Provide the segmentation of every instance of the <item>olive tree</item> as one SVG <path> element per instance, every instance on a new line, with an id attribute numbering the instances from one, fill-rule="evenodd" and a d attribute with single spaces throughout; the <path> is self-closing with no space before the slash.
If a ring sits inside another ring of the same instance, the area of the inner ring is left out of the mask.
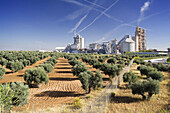
<path id="1" fill-rule="evenodd" d="M 111 63 L 115 64 L 117 60 L 114 58 L 109 58 L 107 61 L 107 63 Z"/>
<path id="2" fill-rule="evenodd" d="M 23 69 L 24 68 L 24 64 L 23 66 L 22 62 L 17 61 L 15 62 L 11 61 L 7 63 L 6 67 L 13 71 L 14 72 L 16 72 Z"/>
<path id="3" fill-rule="evenodd" d="M 151 71 L 155 71 L 156 69 L 148 66 L 142 65 L 140 67 L 139 65 L 137 69 L 140 70 L 141 75 L 149 75 L 147 74 Z"/>
<path id="4" fill-rule="evenodd" d="M 42 64 L 38 65 L 38 67 L 42 67 L 46 72 L 47 73 L 48 73 L 52 72 L 53 68 L 53 66 L 52 65 L 47 63 L 48 64 Z"/>
<path id="5" fill-rule="evenodd" d="M 88 70 L 88 69 L 84 63 L 80 63 L 76 64 L 74 67 L 73 65 L 72 71 L 74 75 L 79 76 L 80 73 Z"/>
<path id="6" fill-rule="evenodd" d="M 12 83 L 8 83 L 4 84 L 5 85 L 0 84 L 0 101 L 1 113 L 8 113 L 10 112 L 13 105 L 16 106 L 20 106 L 26 104 L 28 101 L 29 90 L 28 85 L 24 85 L 24 83 L 20 82 L 14 83 L 13 81 Z"/>
<path id="7" fill-rule="evenodd" d="M 7 65 L 7 60 L 6 59 L 2 59 L 1 58 L 0 63 L 2 66 Z"/>
<path id="8" fill-rule="evenodd" d="M 151 98 L 153 94 L 159 94 L 160 86 L 160 82 L 158 80 L 154 80 L 150 78 L 146 81 L 146 88 L 145 89 L 147 93 L 148 91 L 148 100 L 150 100 L 150 98 Z"/>
<path id="9" fill-rule="evenodd" d="M 88 91 L 89 94 L 91 92 L 91 88 L 93 88 L 95 91 L 96 87 L 100 88 L 104 85 L 102 85 L 103 82 L 101 73 L 98 71 L 97 70 L 96 74 L 92 74 L 94 73 L 92 72 L 88 70 L 88 71 L 81 72 L 78 77 L 79 77 L 80 81 L 82 84 L 82 88 L 87 91 Z"/>
<path id="10" fill-rule="evenodd" d="M 114 78 L 115 76 L 119 74 L 119 70 L 117 66 L 116 65 L 108 64 L 103 64 L 100 69 L 103 71 L 104 71 L 104 72 L 107 76 L 108 74 L 110 78 Z"/>
<path id="11" fill-rule="evenodd" d="M 146 91 L 148 94 L 148 98 L 146 99 L 151 100 L 149 99 L 151 98 L 153 94 L 159 94 L 160 86 L 160 82 L 157 80 L 153 80 L 152 78 L 148 78 L 150 79 L 147 79 L 147 81 L 142 81 L 144 82 L 138 81 L 135 83 L 131 85 L 132 92 L 133 94 L 137 94 L 142 95 L 144 101 L 146 98 L 145 93 Z"/>
<path id="12" fill-rule="evenodd" d="M 0 79 L 2 79 L 4 74 L 5 74 L 6 70 L 4 69 L 6 68 L 0 67 Z"/>
<path id="13" fill-rule="evenodd" d="M 97 86 L 97 88 L 102 88 L 103 86 L 103 78 L 101 73 L 99 72 L 101 71 L 96 71 L 96 73 L 94 77 L 96 77 L 93 79 L 95 79 L 93 87 L 94 90 Z"/>
<path id="14" fill-rule="evenodd" d="M 161 82 L 164 78 L 164 76 L 161 72 L 157 71 L 152 71 L 148 73 L 147 78 L 151 78 L 150 77 L 153 79 L 158 80 Z"/>
<path id="15" fill-rule="evenodd" d="M 131 71 L 130 72 L 126 72 L 123 76 L 123 81 L 125 82 L 129 82 L 129 85 L 131 85 L 131 84 L 136 82 L 138 80 L 138 76 L 136 75 Z"/>
<path id="16" fill-rule="evenodd" d="M 28 85 L 24 85 L 24 83 L 22 82 L 16 82 L 14 83 L 13 81 L 11 84 L 10 82 L 10 86 L 13 94 L 14 93 L 16 92 L 15 96 L 12 98 L 12 105 L 19 106 L 21 106 L 28 103 L 29 89 Z"/>
<path id="17" fill-rule="evenodd" d="M 24 79 L 27 83 L 29 86 L 29 87 L 33 87 L 34 84 L 35 86 L 36 84 L 37 88 L 40 83 L 45 83 L 46 85 L 49 81 L 48 75 L 47 74 L 43 68 L 39 67 L 37 69 L 33 68 L 26 70 L 24 75 Z"/>

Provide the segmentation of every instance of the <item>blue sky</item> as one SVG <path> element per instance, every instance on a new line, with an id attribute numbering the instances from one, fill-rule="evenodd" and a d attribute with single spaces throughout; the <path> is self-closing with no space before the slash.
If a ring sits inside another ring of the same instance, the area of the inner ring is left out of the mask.
<path id="1" fill-rule="evenodd" d="M 116 36 L 119 41 L 125 34 L 135 35 L 135 26 L 138 25 L 146 29 L 147 49 L 153 48 L 157 48 L 159 50 L 166 50 L 170 45 L 170 0 L 0 0 L 0 50 L 40 50 L 38 49 L 52 50 L 58 46 L 65 46 L 69 43 L 73 43 L 74 32 L 79 33 L 85 38 L 85 43 L 86 47 L 89 43 L 96 42 L 109 41 L 114 39 Z"/>

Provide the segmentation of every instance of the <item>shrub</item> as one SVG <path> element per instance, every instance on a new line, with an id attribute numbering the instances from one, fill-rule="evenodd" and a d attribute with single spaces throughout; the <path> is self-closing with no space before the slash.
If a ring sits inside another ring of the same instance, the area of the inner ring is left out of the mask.
<path id="1" fill-rule="evenodd" d="M 93 64 L 93 68 L 99 69 L 100 68 L 102 64 L 100 62 L 96 62 Z"/>
<path id="2" fill-rule="evenodd" d="M 156 69 L 148 66 L 142 65 L 140 66 L 136 69 L 140 70 L 141 75 L 149 75 L 147 74 L 151 71 L 157 70 Z"/>
<path id="3" fill-rule="evenodd" d="M 73 108 L 76 109 L 80 109 L 82 107 L 82 103 L 81 103 L 79 98 L 75 97 L 77 98 L 74 98 L 74 103 L 72 105 Z"/>
<path id="4" fill-rule="evenodd" d="M 107 63 L 110 63 L 115 64 L 116 63 L 116 59 L 114 58 L 109 58 L 107 61 Z"/>
<path id="5" fill-rule="evenodd" d="M 79 76 L 80 73 L 88 70 L 88 69 L 84 63 L 78 63 L 80 64 L 75 64 L 77 65 L 73 66 L 72 70 L 73 74 Z"/>
<path id="6" fill-rule="evenodd" d="M 164 75 L 160 72 L 156 71 L 151 71 L 150 73 L 149 71 L 147 78 L 151 78 L 150 77 L 153 79 L 161 81 L 164 79 Z"/>
<path id="7" fill-rule="evenodd" d="M 16 82 L 18 83 L 9 83 L 3 84 L 5 85 L 0 84 L 0 100 L 1 112 L 4 113 L 9 113 L 11 111 L 12 105 L 18 106 L 19 105 L 23 105 L 27 103 L 28 99 L 28 93 L 29 95 L 28 89 L 29 89 L 27 85 L 23 85 L 25 84 L 21 82 Z"/>
<path id="8" fill-rule="evenodd" d="M 26 70 L 24 76 L 24 80 L 28 83 L 29 87 L 33 87 L 34 83 L 38 88 L 38 85 L 41 83 L 45 83 L 46 85 L 49 81 L 49 80 L 48 76 L 43 68 L 39 67 L 37 69 L 33 68 Z"/>
<path id="9" fill-rule="evenodd" d="M 6 70 L 4 69 L 6 68 L 0 67 L 0 79 L 2 79 L 4 74 L 5 74 Z"/>
<path id="10" fill-rule="evenodd" d="M 160 84 L 161 83 L 157 80 L 154 80 L 150 78 L 146 81 L 146 89 L 145 89 L 147 93 L 148 91 L 148 100 L 150 100 L 150 98 L 151 98 L 153 94 L 159 94 Z"/>
<path id="11" fill-rule="evenodd" d="M 148 92 L 148 98 L 146 99 L 150 100 L 150 98 L 151 98 L 153 94 L 159 94 L 160 84 L 161 83 L 157 80 L 154 80 L 150 78 L 148 79 L 146 80 L 148 81 L 142 81 L 144 82 L 138 81 L 132 85 L 131 86 L 132 92 L 133 94 L 137 94 L 142 95 L 144 101 L 146 98 L 147 97 L 143 94 L 146 92 Z"/>
<path id="12" fill-rule="evenodd" d="M 168 66 L 164 65 L 166 64 L 158 63 L 156 66 L 156 68 L 160 71 L 168 71 Z"/>
<path id="13" fill-rule="evenodd" d="M 137 94 L 141 95 L 143 98 L 144 101 L 146 98 L 147 97 L 143 94 L 146 92 L 146 85 L 144 81 L 143 82 L 139 81 L 135 82 L 137 83 L 132 84 L 130 88 L 132 89 L 132 94 L 135 94 L 133 95 Z"/>
<path id="14" fill-rule="evenodd" d="M 2 66 L 7 65 L 7 60 L 6 59 L 2 59 L 1 58 L 0 63 Z"/>
<path id="15" fill-rule="evenodd" d="M 104 64 L 100 66 L 102 67 L 100 68 L 103 72 L 104 70 L 104 72 L 107 76 L 108 74 L 110 78 L 113 78 L 120 73 L 118 72 L 120 71 L 116 65 L 108 64 Z"/>
<path id="16" fill-rule="evenodd" d="M 22 82 L 15 82 L 17 83 L 12 82 L 10 85 L 11 89 L 13 93 L 16 92 L 18 93 L 16 94 L 15 95 L 12 99 L 12 104 L 16 106 L 21 106 L 28 103 L 29 89 L 28 85 L 24 85 L 24 83 Z"/>
<path id="17" fill-rule="evenodd" d="M 101 71 L 96 71 L 95 78 L 94 77 L 95 80 L 93 86 L 93 88 L 94 90 L 97 86 L 97 88 L 102 88 L 103 86 L 103 78 L 101 73 L 99 72 Z"/>
<path id="18" fill-rule="evenodd" d="M 81 63 L 81 61 L 79 61 L 76 59 L 71 59 L 73 60 L 69 60 L 69 64 L 73 66 L 74 66 L 79 63 Z"/>
<path id="19" fill-rule="evenodd" d="M 23 66 L 22 62 L 17 61 L 15 62 L 10 62 L 12 61 L 8 62 L 6 67 L 13 71 L 14 72 L 16 72 L 23 69 L 24 68 L 24 64 Z"/>
<path id="20" fill-rule="evenodd" d="M 136 75 L 131 71 L 130 72 L 126 72 L 123 76 L 123 81 L 125 82 L 129 82 L 129 85 L 131 85 L 131 84 L 136 82 L 138 80 L 138 76 Z"/>
<path id="21" fill-rule="evenodd" d="M 23 62 L 24 67 L 25 67 L 31 64 L 29 60 L 24 59 L 22 62 Z"/>
<path id="22" fill-rule="evenodd" d="M 82 87 L 85 91 L 88 91 L 89 86 L 91 85 L 89 84 L 89 78 L 90 78 L 89 74 L 85 71 L 80 73 L 78 77 L 79 77 L 79 79 L 82 84 Z M 89 89 L 89 90 L 91 90 Z M 90 91 L 89 92 L 90 92 Z"/>
<path id="23" fill-rule="evenodd" d="M 39 65 L 38 66 L 38 67 L 42 67 L 46 72 L 47 73 L 48 73 L 52 72 L 53 68 L 54 67 L 50 64 L 41 64 Z"/>

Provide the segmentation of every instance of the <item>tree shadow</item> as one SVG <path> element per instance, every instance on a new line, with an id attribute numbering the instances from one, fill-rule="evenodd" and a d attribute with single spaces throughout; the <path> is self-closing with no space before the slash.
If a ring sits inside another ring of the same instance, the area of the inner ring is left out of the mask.
<path id="1" fill-rule="evenodd" d="M 72 71 L 54 71 L 57 73 L 72 73 Z"/>
<path id="2" fill-rule="evenodd" d="M 110 81 L 110 79 L 105 77 L 103 77 L 103 81 Z"/>
<path id="3" fill-rule="evenodd" d="M 23 77 L 25 75 L 21 74 L 23 75 L 16 75 L 19 77 Z"/>
<path id="4" fill-rule="evenodd" d="M 60 66 L 69 66 L 69 64 L 57 64 Z"/>
<path id="5" fill-rule="evenodd" d="M 67 81 L 80 80 L 77 78 L 62 78 L 56 77 L 58 78 L 48 78 L 51 80 L 56 80 L 63 81 Z"/>
<path id="6" fill-rule="evenodd" d="M 140 98 L 136 98 L 125 96 L 116 96 L 112 98 L 111 101 L 117 103 L 132 103 L 142 101 L 142 99 Z"/>
<path id="7" fill-rule="evenodd" d="M 47 97 L 45 96 L 50 97 L 75 97 L 80 96 L 85 94 L 76 94 L 75 92 L 71 91 L 70 92 L 64 91 L 43 91 L 45 92 L 41 92 L 40 94 L 35 94 L 36 97 Z"/>
<path id="8" fill-rule="evenodd" d="M 57 68 L 53 68 L 56 69 L 72 69 L 72 67 L 55 67 Z"/>
<path id="9" fill-rule="evenodd" d="M 14 72 L 12 72 L 7 72 L 4 74 L 10 74 Z"/>

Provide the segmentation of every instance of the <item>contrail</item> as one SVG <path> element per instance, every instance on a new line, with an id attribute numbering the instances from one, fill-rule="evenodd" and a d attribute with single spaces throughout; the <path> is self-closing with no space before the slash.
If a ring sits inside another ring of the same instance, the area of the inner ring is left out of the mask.
<path id="1" fill-rule="evenodd" d="M 150 2 L 148 0 L 147 3 L 146 1 L 142 7 L 141 7 L 140 11 L 140 15 L 138 20 L 137 22 L 138 26 L 140 22 L 142 17 L 144 16 L 144 12 L 149 8 L 150 4 Z"/>
<path id="2" fill-rule="evenodd" d="M 74 0 L 60 0 L 63 1 L 75 4 L 83 7 L 90 8 L 92 7 L 90 7 L 87 5 L 86 5 Z M 109 18 L 118 22 L 123 22 L 123 21 L 112 16 L 104 12 L 103 15 L 104 15 Z M 102 13 L 103 11 L 100 10 L 93 7 L 92 9 L 98 12 Z"/>
<path id="3" fill-rule="evenodd" d="M 100 5 L 94 3 L 87 0 L 83 0 L 86 1 L 88 3 L 89 3 L 100 8 L 105 9 L 106 9 L 106 8 Z"/>
<path id="4" fill-rule="evenodd" d="M 76 31 L 77 29 L 83 21 L 88 15 L 92 9 L 93 6 L 91 6 L 88 11 L 86 15 L 83 16 L 75 26 L 76 27 L 72 28 L 72 30 L 68 32 L 71 33 L 74 31 L 76 35 Z M 95 0 L 95 2 L 93 3 L 95 3 L 99 0 Z"/>
<path id="5" fill-rule="evenodd" d="M 70 30 L 69 33 L 72 33 L 74 30 L 76 33 L 76 30 L 80 25 L 86 17 L 87 17 L 88 13 L 84 16 L 83 16 L 75 26 L 75 27 Z"/>
<path id="6" fill-rule="evenodd" d="M 83 31 L 90 26 L 97 20 L 107 11 L 116 4 L 119 0 L 118 0 L 112 4 L 106 9 L 102 12 L 100 13 L 102 14 L 100 14 L 89 24 L 78 32 L 79 33 Z"/>

